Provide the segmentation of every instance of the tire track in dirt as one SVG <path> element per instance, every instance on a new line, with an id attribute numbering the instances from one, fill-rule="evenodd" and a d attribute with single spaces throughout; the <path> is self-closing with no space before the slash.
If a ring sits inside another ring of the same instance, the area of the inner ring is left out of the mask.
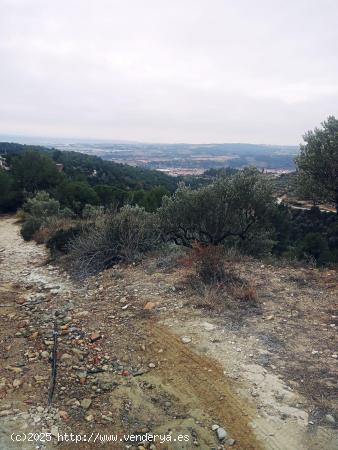
<path id="1" fill-rule="evenodd" d="M 233 448 L 244 450 L 258 450 L 263 448 L 255 436 L 249 424 L 255 414 L 254 410 L 235 393 L 235 386 L 226 378 L 220 365 L 215 361 L 196 353 L 184 344 L 164 326 L 154 323 L 146 325 L 154 345 L 164 347 L 166 362 L 160 368 L 156 376 L 164 387 L 175 394 L 182 402 L 187 404 L 192 411 L 200 410 L 204 412 L 217 423 L 225 427 L 231 437 L 236 440 L 236 444 Z"/>

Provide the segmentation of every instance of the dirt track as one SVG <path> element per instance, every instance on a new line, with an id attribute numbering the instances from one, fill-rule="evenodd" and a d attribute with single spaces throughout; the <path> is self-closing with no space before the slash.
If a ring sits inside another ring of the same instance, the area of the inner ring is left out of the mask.
<path id="1" fill-rule="evenodd" d="M 308 423 L 302 423 L 306 414 L 301 408 L 294 408 L 298 417 L 280 421 L 272 413 L 270 418 L 259 410 L 254 397 L 250 399 L 242 393 L 248 388 L 249 378 L 236 380 L 225 375 L 224 371 L 237 365 L 240 358 L 238 352 L 231 353 L 225 343 L 215 351 L 210 348 L 210 332 L 194 332 L 203 329 L 203 319 L 185 308 L 181 296 L 172 290 L 173 276 L 166 274 L 147 275 L 142 267 L 111 270 L 81 285 L 72 282 L 66 274 L 55 267 L 46 264 L 47 254 L 44 248 L 33 243 L 24 243 L 18 233 L 18 227 L 12 218 L 2 218 L 0 224 L 0 310 L 2 326 L 0 332 L 0 448 L 27 449 L 36 447 L 30 444 L 13 444 L 9 437 L 11 432 L 31 431 L 49 431 L 53 426 L 59 433 L 70 432 L 88 434 L 94 431 L 102 434 L 147 432 L 176 435 L 185 434 L 190 437 L 187 443 L 156 443 L 156 449 L 231 448 L 246 450 L 263 448 L 284 450 L 333 449 L 336 443 L 334 435 L 325 429 L 318 429 L 315 435 L 308 431 Z M 51 337 L 56 311 L 59 329 L 59 372 L 52 412 L 45 410 L 51 368 L 45 354 L 51 351 Z M 83 443 L 77 448 L 128 448 L 125 443 L 100 445 Z M 223 427 L 229 434 L 221 443 L 212 429 L 213 423 Z M 266 388 L 283 390 L 279 382 L 264 373 Z M 158 302 L 156 311 L 144 312 L 144 304 L 149 301 Z M 194 335 L 193 343 L 184 344 L 179 336 L 183 334 Z M 75 445 L 62 443 L 60 448 L 75 449 Z M 243 361 L 243 373 L 248 373 L 248 364 Z M 84 399 L 90 400 L 88 408 L 81 405 Z M 41 444 L 40 448 L 54 448 L 52 444 Z M 253 371 L 257 383 L 259 371 L 256 367 Z"/>

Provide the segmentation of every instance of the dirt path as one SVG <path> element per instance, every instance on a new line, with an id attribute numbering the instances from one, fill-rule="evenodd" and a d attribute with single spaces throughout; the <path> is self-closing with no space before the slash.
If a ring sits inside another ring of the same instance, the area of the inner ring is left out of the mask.
<path id="1" fill-rule="evenodd" d="M 60 448 L 159 449 L 217 449 L 230 448 L 246 450 L 273 449 L 287 450 L 336 449 L 333 433 L 324 429 L 309 430 L 307 412 L 294 404 L 302 400 L 298 393 L 277 405 L 274 395 L 277 391 L 285 397 L 290 392 L 278 377 L 274 378 L 264 367 L 250 363 L 221 334 L 218 321 L 211 318 L 206 319 L 184 307 L 184 295 L 174 289 L 176 274 L 156 273 L 149 275 L 143 267 L 115 268 L 78 285 L 58 268 L 46 263 L 48 255 L 42 246 L 23 242 L 13 218 L 0 218 L 0 356 L 0 449 L 53 448 L 58 436 L 71 433 L 83 436 L 116 434 L 121 438 L 127 433 L 138 436 L 147 432 L 161 434 L 162 439 L 149 446 L 131 442 L 105 443 L 79 443 L 59 442 Z M 53 325 L 56 321 L 59 331 L 58 372 L 57 385 L 52 408 L 47 407 Z M 10 438 L 12 432 L 20 432 L 53 433 L 53 442 L 13 443 Z M 267 414 L 264 402 L 281 409 L 285 416 L 282 420 L 274 410 Z M 245 393 L 255 386 L 259 392 L 259 400 Z M 223 440 L 218 438 L 215 424 L 227 431 Z M 143 306 L 148 302 L 156 303 L 156 308 L 146 311 Z M 177 439 L 180 434 L 188 437 L 183 443 Z M 232 376 L 237 369 L 246 376 Z"/>

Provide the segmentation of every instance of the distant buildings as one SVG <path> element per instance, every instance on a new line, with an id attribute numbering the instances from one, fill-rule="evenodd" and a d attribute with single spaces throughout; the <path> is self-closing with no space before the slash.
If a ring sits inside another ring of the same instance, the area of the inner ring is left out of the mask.
<path id="1" fill-rule="evenodd" d="M 0 155 L 0 169 L 3 170 L 9 170 L 9 168 L 6 163 L 6 160 L 2 157 Z"/>

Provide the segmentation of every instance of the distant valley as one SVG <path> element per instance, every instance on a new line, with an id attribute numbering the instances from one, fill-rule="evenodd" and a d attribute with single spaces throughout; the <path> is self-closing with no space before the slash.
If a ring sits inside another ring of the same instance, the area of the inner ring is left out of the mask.
<path id="1" fill-rule="evenodd" d="M 234 143 L 216 144 L 187 144 L 183 143 L 171 144 L 142 143 L 123 141 L 107 141 L 30 138 L 14 136 L 5 136 L 7 141 L 44 145 L 62 150 L 74 151 L 99 156 L 103 159 L 125 164 L 151 169 L 155 169 L 175 176 L 198 175 L 211 168 L 222 168 L 226 167 L 237 168 L 243 168 L 247 166 L 255 166 L 270 172 L 285 173 L 295 169 L 294 158 L 299 150 L 299 146 L 285 146 Z"/>

